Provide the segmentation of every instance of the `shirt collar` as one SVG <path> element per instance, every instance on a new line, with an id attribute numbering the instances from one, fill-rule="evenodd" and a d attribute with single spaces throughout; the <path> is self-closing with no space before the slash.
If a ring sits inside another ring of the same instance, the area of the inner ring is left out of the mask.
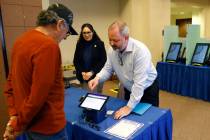
<path id="1" fill-rule="evenodd" d="M 127 46 L 124 52 L 132 52 L 133 50 L 131 38 L 129 37 Z"/>

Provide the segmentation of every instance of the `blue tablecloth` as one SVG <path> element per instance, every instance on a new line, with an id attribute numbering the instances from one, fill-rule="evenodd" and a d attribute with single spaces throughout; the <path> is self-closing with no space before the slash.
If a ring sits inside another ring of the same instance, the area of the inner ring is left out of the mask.
<path id="1" fill-rule="evenodd" d="M 157 63 L 158 78 L 159 84 L 160 89 L 175 93 L 181 93 L 184 82 L 183 78 L 185 73 L 185 65 L 179 64 L 173 63 L 175 64 L 169 63 L 164 63 L 161 62 Z"/>
<path id="2" fill-rule="evenodd" d="M 199 67 L 195 66 L 187 65 L 172 63 L 159 62 L 157 65 L 158 77 L 160 89 L 165 90 L 169 92 L 175 93 L 180 95 L 187 96 L 208 101 L 210 101 L 210 68 L 208 67 Z"/>
<path id="3" fill-rule="evenodd" d="M 114 120 L 113 117 L 108 117 L 102 122 L 97 125 L 100 127 L 100 131 L 98 131 L 92 128 L 88 125 L 80 122 L 81 117 L 82 109 L 78 107 L 79 102 L 78 101 L 80 97 L 86 93 L 86 91 L 84 90 L 80 90 L 76 88 L 71 88 L 67 90 L 66 89 L 65 102 L 65 109 L 67 120 L 73 124 L 73 133 L 72 135 L 74 140 L 85 140 L 83 139 L 90 140 L 98 140 L 116 139 L 118 138 L 114 137 L 103 132 L 112 125 L 116 123 L 119 120 Z M 128 119 L 129 119 L 143 123 L 144 123 L 144 126 L 138 131 L 133 135 L 131 139 L 146 140 L 171 140 L 172 138 L 172 118 L 171 113 L 169 109 L 162 109 L 155 107 L 151 107 L 143 116 L 133 115 L 133 114 L 126 117 Z M 107 109 L 110 110 L 116 110 L 126 104 L 126 102 L 115 98 L 109 98 L 108 102 L 107 103 Z"/>
<path id="4" fill-rule="evenodd" d="M 87 91 L 76 88 L 70 87 L 72 88 L 67 89 L 65 93 L 65 105 L 64 109 L 66 114 L 66 116 L 68 123 L 68 129 L 69 139 L 76 140 L 101 140 L 116 139 L 114 140 L 120 139 L 113 136 L 104 133 L 104 129 L 105 130 L 120 120 L 114 120 L 112 116 L 107 117 L 105 120 L 98 124 L 98 125 L 100 129 L 99 131 L 95 129 L 90 127 L 90 125 L 89 125 L 83 121 L 82 120 L 81 113 L 82 115 L 82 110 L 79 106 L 78 108 L 79 102 L 79 100 L 81 96 L 86 94 L 86 92 Z M 168 109 L 161 109 L 156 107 L 152 107 L 142 116 L 132 114 L 124 118 L 136 121 L 142 123 L 144 123 L 144 126 L 135 133 L 130 139 L 137 140 L 172 140 L 172 118 L 171 111 Z M 125 105 L 126 103 L 127 102 L 114 98 L 110 97 L 106 105 L 108 111 L 109 110 L 116 110 Z"/>

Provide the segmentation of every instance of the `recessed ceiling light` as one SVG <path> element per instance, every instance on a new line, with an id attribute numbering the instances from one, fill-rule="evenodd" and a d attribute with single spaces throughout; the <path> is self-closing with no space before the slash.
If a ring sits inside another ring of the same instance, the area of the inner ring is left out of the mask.
<path id="1" fill-rule="evenodd" d="M 190 7 L 198 9 L 202 7 L 195 5 L 193 5 Z"/>
<path id="2" fill-rule="evenodd" d="M 184 13 L 182 10 L 179 14 L 183 15 Z"/>

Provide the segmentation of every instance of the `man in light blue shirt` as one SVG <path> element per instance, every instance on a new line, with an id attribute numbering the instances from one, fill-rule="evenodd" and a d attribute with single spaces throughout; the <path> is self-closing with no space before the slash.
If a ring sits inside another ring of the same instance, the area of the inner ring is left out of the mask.
<path id="1" fill-rule="evenodd" d="M 108 29 L 109 42 L 112 47 L 109 51 L 106 64 L 103 68 L 96 76 L 93 80 L 89 81 L 89 88 L 92 90 L 97 86 L 99 82 L 103 82 L 106 80 L 115 72 L 120 82 L 124 86 L 125 94 L 125 99 L 128 100 L 127 105 L 121 108 L 115 112 L 114 119 L 119 119 L 123 117 L 128 115 L 132 110 L 140 101 L 150 103 L 155 106 L 159 106 L 159 92 L 158 83 L 156 79 L 157 77 L 157 72 L 151 61 L 151 56 L 150 52 L 146 46 L 141 42 L 129 37 L 129 29 L 125 22 L 120 21 L 116 21 L 110 25 Z"/>

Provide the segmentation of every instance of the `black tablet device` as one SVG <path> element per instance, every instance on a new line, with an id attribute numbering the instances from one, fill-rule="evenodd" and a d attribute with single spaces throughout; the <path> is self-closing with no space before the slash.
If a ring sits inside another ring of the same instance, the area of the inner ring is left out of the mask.
<path id="1" fill-rule="evenodd" d="M 207 56 L 210 44 L 210 43 L 196 43 L 196 46 L 192 57 L 191 62 L 192 65 L 196 65 L 199 66 L 204 64 L 206 59 L 206 55 Z"/>
<path id="2" fill-rule="evenodd" d="M 177 62 L 178 56 L 179 56 L 182 45 L 182 43 L 180 42 L 171 42 L 168 52 L 166 58 L 166 62 Z"/>
<path id="3" fill-rule="evenodd" d="M 110 96 L 100 95 L 102 94 L 87 93 L 83 100 L 79 105 L 79 107 L 81 107 L 87 109 L 95 110 L 100 111 L 103 107 L 107 101 L 109 97 Z"/>

